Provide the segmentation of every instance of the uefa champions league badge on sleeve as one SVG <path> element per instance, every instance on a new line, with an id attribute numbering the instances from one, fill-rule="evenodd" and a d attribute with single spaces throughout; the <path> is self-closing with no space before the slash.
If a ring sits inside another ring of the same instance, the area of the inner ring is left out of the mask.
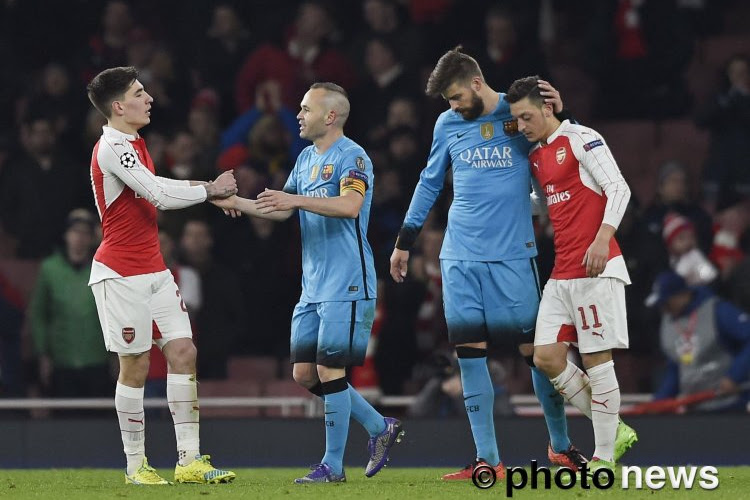
<path id="1" fill-rule="evenodd" d="M 123 167 L 128 169 L 132 168 L 136 166 L 137 162 L 135 155 L 131 152 L 127 151 L 120 156 L 120 162 Z"/>

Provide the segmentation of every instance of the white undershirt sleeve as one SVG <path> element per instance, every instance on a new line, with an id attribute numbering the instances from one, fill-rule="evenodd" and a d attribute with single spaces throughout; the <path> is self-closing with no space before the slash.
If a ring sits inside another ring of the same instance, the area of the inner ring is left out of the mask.
<path id="1" fill-rule="evenodd" d="M 602 222 L 617 228 L 622 220 L 631 196 L 631 191 L 620 170 L 607 144 L 599 134 L 590 129 L 580 135 L 581 142 L 575 140 L 574 152 L 578 159 L 582 168 L 589 173 L 596 183 L 603 190 L 607 197 L 607 201 Z"/>
<path id="2" fill-rule="evenodd" d="M 107 143 L 110 150 L 105 151 L 99 162 L 101 168 L 117 177 L 137 194 L 159 209 L 166 210 L 185 208 L 206 201 L 207 193 L 203 185 L 191 186 L 189 181 L 167 179 L 156 176 L 141 163 L 134 149 L 122 146 L 122 151 L 116 149 Z"/>

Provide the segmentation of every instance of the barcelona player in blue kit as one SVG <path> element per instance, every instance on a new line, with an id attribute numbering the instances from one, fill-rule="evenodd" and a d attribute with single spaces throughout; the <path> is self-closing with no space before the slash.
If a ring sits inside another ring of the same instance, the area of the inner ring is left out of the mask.
<path id="1" fill-rule="evenodd" d="M 476 460 L 464 469 L 444 476 L 446 480 L 470 479 L 474 466 L 481 464 L 492 466 L 501 479 L 505 473 L 496 441 L 493 417 L 494 392 L 487 366 L 487 341 L 500 335 L 511 335 L 532 368 L 532 377 L 536 394 L 543 408 L 550 436 L 549 457 L 555 463 L 575 468 L 586 460 L 569 442 L 562 398 L 544 375 L 533 366 L 533 341 L 540 291 L 534 258 L 537 254 L 532 224 L 531 177 L 528 160 L 529 144 L 518 131 L 504 96 L 487 86 L 476 60 L 460 51 L 460 47 L 443 54 L 428 80 L 426 93 L 431 96 L 443 96 L 452 108 L 440 114 L 434 127 L 433 142 L 427 164 L 421 174 L 391 257 L 390 272 L 395 282 L 402 282 L 406 276 L 409 251 L 443 186 L 447 170 L 452 167 L 454 196 L 448 215 L 447 231 L 440 254 L 445 314 L 450 342 L 456 346 L 466 408 L 477 451 Z M 556 91 L 546 86 L 558 112 L 563 110 Z"/>
<path id="2" fill-rule="evenodd" d="M 296 483 L 344 482 L 343 457 L 351 417 L 361 423 L 371 436 L 368 445 L 370 459 L 364 472 L 367 477 L 375 475 L 387 462 L 390 448 L 403 437 L 402 425 L 397 419 L 382 416 L 346 381 L 345 368 L 363 363 L 375 313 L 376 279 L 373 255 L 366 236 L 372 199 L 374 178 L 372 162 L 363 149 L 343 134 L 343 127 L 351 109 L 345 90 L 333 83 L 315 83 L 304 96 L 299 114 L 300 136 L 314 143 L 301 152 L 282 191 L 266 190 L 255 200 L 233 197 L 216 204 L 234 216 L 238 212 L 282 221 L 299 209 L 303 253 L 302 294 L 292 316 L 291 356 L 294 380 L 325 400 L 326 452 L 320 464 L 315 465 L 307 476 L 296 479 Z"/>

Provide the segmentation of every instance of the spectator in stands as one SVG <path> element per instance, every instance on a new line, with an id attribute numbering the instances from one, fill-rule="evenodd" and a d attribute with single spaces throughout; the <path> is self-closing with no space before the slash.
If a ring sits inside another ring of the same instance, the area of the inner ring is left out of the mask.
<path id="1" fill-rule="evenodd" d="M 421 255 L 416 255 L 412 263 L 412 269 L 415 273 L 415 277 L 424 282 L 426 290 L 421 304 L 418 311 L 415 331 L 417 347 L 418 359 L 424 359 L 428 355 L 442 349 L 446 350 L 450 347 L 447 343 L 447 326 L 445 321 L 443 308 L 442 277 L 440 266 L 439 256 L 444 237 L 444 230 L 440 228 L 432 228 L 424 230 L 420 239 L 420 245 Z"/>
<path id="2" fill-rule="evenodd" d="M 748 380 L 750 373 L 750 316 L 730 303 L 717 297 L 706 287 L 690 287 L 683 278 L 670 270 L 659 275 L 654 284 L 653 292 L 646 301 L 648 305 L 662 307 L 661 340 L 662 351 L 667 358 L 667 369 L 664 379 L 655 394 L 656 399 L 688 395 L 707 390 L 717 390 L 722 396 L 697 405 L 696 409 L 702 411 L 724 411 L 731 410 L 744 411 L 750 393 L 737 394 L 738 385 Z"/>
<path id="3" fill-rule="evenodd" d="M 684 12 L 679 9 L 675 0 L 593 0 L 588 3 L 586 24 L 588 28 L 585 56 L 581 55 L 583 63 L 600 85 L 595 109 L 599 116 L 609 118 L 660 118 L 684 115 L 689 108 L 690 100 L 684 76 L 692 55 L 693 39 L 688 20 Z"/>
<path id="4" fill-rule="evenodd" d="M 230 122 L 235 115 L 233 101 L 234 81 L 244 59 L 254 46 L 254 42 L 249 31 L 233 6 L 227 3 L 220 3 L 214 7 L 210 25 L 204 36 L 197 40 L 195 49 L 196 57 L 194 67 L 199 87 L 210 87 L 218 93 L 220 105 L 219 113 L 220 123 L 224 125 Z"/>
<path id="5" fill-rule="evenodd" d="M 219 158 L 219 170 L 233 168 L 232 163 L 225 163 L 240 153 L 236 146 L 246 146 L 248 135 L 262 117 L 266 115 L 275 115 L 289 134 L 286 147 L 289 151 L 289 157 L 294 158 L 309 144 L 307 140 L 300 138 L 298 132 L 299 125 L 295 113 L 282 103 L 280 85 L 274 79 L 259 83 L 256 89 L 256 99 L 254 105 L 231 123 L 221 136 L 221 146 L 222 154 L 227 154 L 230 158 Z M 244 156 L 240 155 L 241 161 L 244 161 Z"/>
<path id="6" fill-rule="evenodd" d="M 189 81 L 188 71 L 174 52 L 165 45 L 157 45 L 154 49 L 147 68 L 139 74 L 139 80 L 147 89 L 154 99 L 152 106 L 153 112 L 164 119 L 160 119 L 158 129 L 170 131 L 177 126 L 183 126 L 186 120 L 190 102 L 191 90 L 190 86 L 185 83 Z M 155 128 L 152 123 L 151 129 Z"/>
<path id="7" fill-rule="evenodd" d="M 746 254 L 741 247 L 741 240 L 750 225 L 750 198 L 742 202 L 730 207 L 716 214 L 714 235 L 712 247 L 708 256 L 718 269 L 721 277 L 722 282 L 726 282 L 733 273 L 736 266 L 742 261 Z"/>
<path id="8" fill-rule="evenodd" d="M 668 212 L 672 212 L 680 214 L 688 218 L 692 223 L 696 232 L 699 247 L 706 255 L 710 249 L 713 235 L 712 228 L 713 222 L 710 215 L 704 210 L 696 200 L 698 198 L 691 192 L 687 168 L 683 164 L 676 161 L 669 161 L 660 166 L 657 176 L 656 198 L 644 209 L 641 221 L 641 225 L 644 231 L 643 238 L 652 239 L 654 249 L 665 248 L 660 243 L 662 238 L 664 219 Z M 667 266 L 666 253 L 662 250 L 652 258 L 662 262 L 662 269 Z"/>
<path id="9" fill-rule="evenodd" d="M 214 166 L 219 153 L 220 124 L 218 115 L 219 99 L 213 90 L 203 89 L 194 96 L 187 122 L 187 128 L 192 134 L 196 144 L 197 150 L 196 156 L 198 164 L 203 165 Z"/>
<path id="10" fill-rule="evenodd" d="M 126 65 L 127 57 L 127 47 L 130 32 L 133 27 L 133 22 L 129 3 L 123 0 L 110 0 L 105 4 L 100 22 L 100 31 L 90 37 L 85 61 L 83 61 L 83 71 L 81 75 L 81 81 L 90 81 L 97 73 L 106 68 Z"/>
<path id="11" fill-rule="evenodd" d="M 6 232 L 17 240 L 16 256 L 22 258 L 38 258 L 50 255 L 66 226 L 66 215 L 76 206 L 90 207 L 93 201 L 88 190 L 90 180 L 86 169 L 70 160 L 66 154 L 65 144 L 58 144 L 53 122 L 49 117 L 38 115 L 27 117 L 21 127 L 20 132 L 21 151 L 7 161 L 0 174 L 0 219 Z"/>
<path id="12" fill-rule="evenodd" d="M 708 129 L 711 133 L 709 152 L 703 171 L 704 183 L 704 191 L 708 202 L 713 206 L 726 207 L 724 200 L 750 196 L 750 169 L 748 165 L 750 157 L 750 94 L 750 58 L 746 55 L 735 55 L 729 60 L 724 69 L 724 82 L 721 90 L 703 109 L 699 110 L 696 119 L 698 125 Z"/>
<path id="13" fill-rule="evenodd" d="M 253 171 L 257 176 L 260 183 L 272 189 L 283 187 L 287 177 L 293 166 L 293 162 L 290 153 L 291 134 L 289 128 L 284 124 L 279 115 L 267 114 L 260 116 L 248 133 L 246 142 L 242 144 L 235 144 L 223 152 L 217 159 L 217 167 L 221 170 L 247 168 Z M 259 184 L 258 191 L 247 192 L 245 196 L 255 197 L 262 188 Z"/>
<path id="14" fill-rule="evenodd" d="M 480 43 L 480 47 L 467 49 L 469 53 L 475 54 L 486 81 L 491 82 L 494 88 L 508 89 L 515 79 L 530 75 L 549 75 L 544 54 L 539 50 L 539 46 L 533 26 L 528 26 L 524 19 L 519 19 L 508 7 L 500 5 L 492 5 L 484 16 L 484 36 Z"/>
<path id="15" fill-rule="evenodd" d="M 64 234 L 65 245 L 63 250 L 43 260 L 34 290 L 29 309 L 31 329 L 36 353 L 39 358 L 39 380 L 52 397 L 99 397 L 112 396 L 113 379 L 109 369 L 109 355 L 105 348 L 95 302 L 88 285 L 94 248 L 97 244 L 96 229 L 97 221 L 92 213 L 84 209 L 74 209 L 67 217 L 67 228 Z"/>
<path id="16" fill-rule="evenodd" d="M 288 109 L 297 109 L 299 96 L 303 95 L 311 83 L 318 81 L 332 81 L 348 89 L 354 88 L 355 74 L 348 60 L 336 49 L 328 45 L 327 39 L 335 29 L 333 21 L 321 2 L 307 1 L 300 5 L 290 36 L 283 49 L 268 43 L 260 46 L 247 57 L 236 79 L 235 96 L 237 111 L 242 114 L 254 105 L 259 84 L 270 80 L 275 81 L 281 87 L 281 100 Z"/>
<path id="17" fill-rule="evenodd" d="M 233 270 L 239 282 L 243 299 L 243 307 L 249 320 L 248 328 L 233 341 L 232 354 L 273 356 L 280 360 L 288 357 L 290 336 L 289 320 L 299 296 L 300 267 L 299 242 L 298 228 L 295 222 L 289 221 L 279 223 L 256 217 L 249 217 L 236 220 L 227 220 L 217 232 L 217 243 L 224 243 L 219 259 Z M 237 174 L 239 194 L 245 198 L 242 176 Z M 269 283 L 269 286 L 259 287 L 258 283 Z M 245 169 L 235 170 L 235 174 Z"/>
<path id="18" fill-rule="evenodd" d="M 419 88 L 416 76 L 401 61 L 398 48 L 387 39 L 383 37 L 374 37 L 367 41 L 365 48 L 365 63 L 367 76 L 364 82 L 357 91 L 353 93 L 353 99 L 357 100 L 360 104 L 353 116 L 355 131 L 358 136 L 364 138 L 370 144 L 382 141 L 387 132 L 386 123 L 388 108 L 391 101 L 397 97 L 414 94 Z"/>
<path id="19" fill-rule="evenodd" d="M 392 250 L 392 246 L 400 228 L 402 215 L 407 202 L 404 198 L 404 183 L 399 170 L 391 168 L 386 160 L 387 168 L 377 171 L 378 181 L 375 185 L 374 191 L 370 225 L 368 229 L 368 238 L 373 249 L 376 271 L 386 271 L 380 268 L 385 265 Z"/>
<path id="20" fill-rule="evenodd" d="M 188 129 L 182 129 L 175 132 L 172 136 L 166 148 L 166 160 L 165 165 L 168 170 L 168 174 L 162 176 L 182 180 L 191 179 L 205 181 L 211 181 L 215 176 L 215 170 L 212 163 L 203 161 L 199 158 L 200 150 L 200 146 L 196 137 Z"/>
<path id="21" fill-rule="evenodd" d="M 378 335 L 378 349 L 375 354 L 375 366 L 379 375 L 381 390 L 386 394 L 403 394 L 404 384 L 412 376 L 412 368 L 417 358 L 417 342 L 415 334 L 415 329 L 417 322 L 417 315 L 425 293 L 425 283 L 411 276 L 402 283 L 398 284 L 387 278 L 382 289 L 383 293 L 378 297 L 378 301 L 383 303 L 385 313 L 382 327 Z"/>
<path id="22" fill-rule="evenodd" d="M 418 65 L 423 54 L 424 38 L 415 26 L 405 22 L 397 0 L 364 0 L 361 4 L 364 23 L 358 30 L 352 44 L 351 59 L 358 64 L 364 62 L 368 42 L 374 38 L 385 39 L 397 49 L 400 58 L 406 67 L 414 67 Z M 362 66 L 361 71 L 366 69 Z"/>
<path id="23" fill-rule="evenodd" d="M 72 86 L 68 69 L 61 62 L 53 62 L 46 65 L 42 71 L 39 78 L 26 98 L 26 112 L 32 115 L 44 114 L 50 118 L 53 124 L 57 137 L 66 144 L 75 139 L 83 123 L 86 107 L 85 96 Z M 70 153 L 86 161 L 90 151 L 83 152 L 76 150 Z M 90 150 L 90 146 L 86 146 L 86 150 Z"/>
<path id="24" fill-rule="evenodd" d="M 408 411 L 409 416 L 419 418 L 456 417 L 465 413 L 465 403 L 458 365 L 455 355 L 443 354 L 438 353 L 433 361 L 435 374 L 430 378 L 418 394 Z M 514 411 L 509 394 L 505 386 L 506 373 L 502 365 L 497 360 L 488 360 L 488 367 L 494 391 L 494 416 L 512 416 Z"/>
<path id="25" fill-rule="evenodd" d="M 388 105 L 386 123 L 387 129 L 392 130 L 403 126 L 409 128 L 416 132 L 420 131 L 420 118 L 417 103 L 410 97 L 400 96 L 391 100 Z"/>
<path id="26" fill-rule="evenodd" d="M 409 127 L 405 126 L 398 126 L 400 127 L 389 128 L 385 138 L 388 155 L 388 166 L 398 171 L 403 182 L 406 186 L 414 184 L 419 180 L 421 160 L 426 152 L 420 143 L 417 133 Z M 409 200 L 403 200 L 405 204 Z"/>
<path id="27" fill-rule="evenodd" d="M 227 363 L 232 347 L 240 336 L 251 335 L 247 319 L 245 302 L 235 273 L 214 259 L 212 254 L 214 242 L 211 228 L 206 221 L 193 219 L 187 222 L 184 226 L 180 242 L 181 257 L 183 262 L 197 270 L 200 276 L 201 286 L 202 305 L 196 316 L 195 326 L 196 334 L 196 344 L 199 354 L 197 362 L 198 376 L 203 379 L 222 379 L 227 377 Z"/>
<path id="28" fill-rule="evenodd" d="M 670 268 L 686 280 L 689 285 L 694 286 L 711 284 L 719 276 L 716 268 L 698 247 L 693 223 L 686 217 L 673 213 L 665 215 L 663 233 L 664 242 L 668 251 Z"/>

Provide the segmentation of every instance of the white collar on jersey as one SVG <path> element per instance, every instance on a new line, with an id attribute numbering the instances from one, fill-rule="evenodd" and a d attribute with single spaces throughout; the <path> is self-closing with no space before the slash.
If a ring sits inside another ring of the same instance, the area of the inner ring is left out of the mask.
<path id="1" fill-rule="evenodd" d="M 116 139 L 124 139 L 129 141 L 133 141 L 137 139 L 137 136 L 125 133 L 114 128 L 105 125 L 101 128 L 103 128 L 103 134 L 109 138 Z"/>
<path id="2" fill-rule="evenodd" d="M 546 140 L 546 144 L 550 144 L 551 143 L 570 125 L 570 121 L 566 119 L 560 125 Z"/>

